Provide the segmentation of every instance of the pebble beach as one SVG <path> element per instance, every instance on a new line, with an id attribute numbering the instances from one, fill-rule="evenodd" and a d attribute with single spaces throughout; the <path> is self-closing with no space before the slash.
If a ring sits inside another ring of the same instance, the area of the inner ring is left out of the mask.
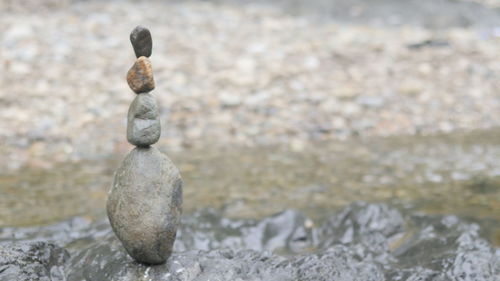
<path id="1" fill-rule="evenodd" d="M 0 171 L 9 172 L 26 166 L 50 168 L 56 163 L 98 158 L 127 152 L 132 148 L 125 139 L 127 107 L 136 95 L 128 88 L 125 77 L 135 58 L 128 40 L 128 32 L 138 24 L 148 26 L 155 39 L 152 58 L 156 87 L 153 92 L 159 103 L 162 132 L 159 144 L 171 150 L 179 151 L 211 145 L 252 147 L 278 145 L 299 149 L 315 141 L 342 140 L 400 135 L 419 135 L 494 128 L 500 125 L 500 36 L 494 26 L 477 28 L 457 26 L 435 29 L 423 26 L 402 24 L 393 26 L 339 22 L 334 20 L 320 20 L 307 15 L 292 15 L 279 7 L 261 4 L 238 5 L 230 2 L 120 1 L 43 1 L 26 5 L 8 1 L 1 4 L 0 39 Z M 477 3 L 496 12 L 497 1 Z"/>

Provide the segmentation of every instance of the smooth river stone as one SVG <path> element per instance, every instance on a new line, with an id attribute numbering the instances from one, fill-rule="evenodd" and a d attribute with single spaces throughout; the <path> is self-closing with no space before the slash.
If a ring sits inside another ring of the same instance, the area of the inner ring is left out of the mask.
<path id="1" fill-rule="evenodd" d="M 116 172 L 113 185 L 109 194 L 107 204 L 107 212 L 110 223 L 114 232 L 122 243 L 129 255 L 137 261 L 146 264 L 160 264 L 165 262 L 171 255 L 182 210 L 182 187 L 183 183 L 178 170 L 167 156 L 154 147 L 141 148 L 136 146 L 126 157 Z"/>
<path id="2" fill-rule="evenodd" d="M 160 137 L 161 129 L 158 106 L 155 98 L 150 94 L 146 93 L 137 95 L 129 108 L 127 122 L 127 138 L 128 142 L 136 146 L 145 147 L 156 143 Z"/>
<path id="3" fill-rule="evenodd" d="M 137 26 L 131 33 L 130 36 L 130 40 L 134 49 L 135 54 L 137 58 L 142 57 L 140 56 L 150 57 L 152 52 L 152 39 L 150 31 L 146 28 L 141 26 Z"/>
<path id="4" fill-rule="evenodd" d="M 155 84 L 153 74 L 151 63 L 148 58 L 143 56 L 138 58 L 127 74 L 127 81 L 131 89 L 137 94 L 149 92 L 155 88 Z"/>

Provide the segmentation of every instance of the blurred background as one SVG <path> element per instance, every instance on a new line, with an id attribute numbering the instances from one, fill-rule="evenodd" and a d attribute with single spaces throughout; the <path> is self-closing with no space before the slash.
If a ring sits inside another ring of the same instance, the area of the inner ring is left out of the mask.
<path id="1" fill-rule="evenodd" d="M 430 213 L 454 214 L 490 221 L 497 226 L 500 217 L 500 0 L 356 0 L 206 1 L 2 0 L 0 4 L 0 226 L 42 224 L 78 215 L 94 218 L 104 215 L 104 205 L 116 166 L 132 148 L 125 138 L 127 109 L 135 95 L 127 86 L 125 75 L 136 59 L 129 40 L 129 32 L 138 24 L 150 28 L 153 38 L 152 62 L 156 83 L 153 93 L 160 103 L 162 135 L 157 146 L 177 164 L 185 180 L 184 207 L 187 214 L 197 208 L 210 207 L 222 210 L 229 217 L 260 217 L 293 207 L 319 218 L 323 209 L 334 210 L 356 201 L 385 202 Z M 499 228 L 495 244 L 500 245 Z"/>

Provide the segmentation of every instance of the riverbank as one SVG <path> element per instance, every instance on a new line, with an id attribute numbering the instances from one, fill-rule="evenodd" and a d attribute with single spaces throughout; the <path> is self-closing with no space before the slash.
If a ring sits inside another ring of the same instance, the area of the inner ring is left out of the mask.
<path id="1" fill-rule="evenodd" d="M 134 60 L 127 34 L 138 22 L 151 28 L 154 40 L 153 65 L 157 87 L 154 92 L 161 105 L 162 135 L 159 143 L 172 151 L 202 148 L 208 143 L 252 147 L 279 145 L 300 148 L 312 142 L 355 138 L 443 133 L 459 130 L 486 129 L 500 125 L 499 79 L 500 71 L 497 56 L 500 50 L 494 27 L 452 26 L 436 30 L 423 26 L 408 24 L 390 26 L 317 20 L 307 16 L 292 16 L 274 6 L 205 2 L 54 1 L 54 5 L 41 6 L 34 14 L 31 7 L 15 4 L 10 12 L 2 14 L 0 28 L 5 31 L 0 41 L 0 107 L 0 169 L 6 172 L 28 167 L 49 169 L 58 163 L 75 162 L 126 153 L 130 148 L 124 137 L 127 107 L 135 95 L 128 89 L 124 76 Z"/>

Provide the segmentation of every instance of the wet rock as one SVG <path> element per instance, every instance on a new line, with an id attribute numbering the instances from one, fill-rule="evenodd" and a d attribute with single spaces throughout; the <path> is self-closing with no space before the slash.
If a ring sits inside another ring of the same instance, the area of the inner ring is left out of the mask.
<path id="1" fill-rule="evenodd" d="M 107 201 L 107 212 L 113 230 L 129 254 L 137 261 L 148 264 L 159 264 L 164 262 L 171 254 L 182 209 L 182 182 L 179 172 L 167 156 L 154 147 L 141 148 L 137 147 L 128 154 L 116 172 L 114 182 Z"/>
<path id="2" fill-rule="evenodd" d="M 382 269 L 372 262 L 363 260 L 345 246 L 338 246 L 320 254 L 312 254 L 287 258 L 273 254 L 267 251 L 259 252 L 252 250 L 235 250 L 231 249 L 204 251 L 192 250 L 174 254 L 165 264 L 152 267 L 137 264 L 127 256 L 116 241 L 109 237 L 107 239 L 101 240 L 72 259 L 69 266 L 68 280 L 119 280 L 125 281 L 140 280 L 156 280 L 160 281 L 175 280 L 218 280 L 222 281 L 243 280 L 289 281 L 296 280 L 312 281 L 331 280 L 360 280 L 373 281 L 384 280 Z"/>
<path id="3" fill-rule="evenodd" d="M 0 281 L 26 280 L 49 281 L 65 280 L 64 266 L 69 257 L 68 252 L 64 249 L 49 243 L 43 242 L 31 242 L 27 243 L 7 244 L 0 245 Z"/>
<path id="4" fill-rule="evenodd" d="M 136 262 L 127 253 L 105 223 L 101 222 L 89 226 L 73 220 L 67 224 L 59 224 L 59 230 L 52 226 L 38 228 L 44 239 L 70 241 L 66 246 L 71 255 L 65 269 L 67 281 L 88 280 L 155 280 L 159 281 L 216 280 L 224 281 L 235 280 L 304 280 L 308 281 L 327 280 L 351 281 L 356 280 L 371 281 L 386 280 L 405 281 L 414 280 L 443 281 L 454 280 L 477 281 L 499 281 L 500 271 L 500 251 L 481 237 L 481 228 L 477 224 L 464 221 L 454 216 L 433 216 L 418 214 L 405 214 L 385 204 L 356 203 L 337 213 L 333 213 L 323 223 L 311 228 L 306 227 L 308 219 L 298 211 L 289 210 L 260 220 L 250 219 L 230 219 L 213 210 L 202 210 L 184 218 L 174 252 L 165 264 L 154 266 L 147 266 Z M 24 237 L 29 240 L 33 239 L 34 228 L 30 228 L 26 236 L 24 228 L 18 228 L 16 232 L 18 242 Z M 0 244 L 6 243 L 13 232 L 12 228 L 4 236 L 0 230 Z M 57 232 L 67 233 L 67 238 L 61 237 Z M 303 247 L 297 247 L 298 240 Z"/>
<path id="5" fill-rule="evenodd" d="M 128 113 L 127 128 L 127 140 L 132 144 L 138 146 L 148 146 L 157 142 L 161 133 L 161 126 L 159 116 L 159 109 L 155 98 L 150 94 L 141 94 L 136 96 L 136 97 L 130 106 Z"/>
<path id="6" fill-rule="evenodd" d="M 387 275 L 390 280 L 432 280 L 441 281 L 454 280 L 477 281 L 500 281 L 500 249 L 492 247 L 486 240 L 480 237 L 480 226 L 474 223 L 466 223 L 454 216 L 436 217 L 417 215 L 412 218 L 413 227 L 416 231 L 392 252 L 398 263 L 396 267 L 388 270 Z"/>
<path id="7" fill-rule="evenodd" d="M 142 57 L 140 56 L 150 57 L 152 52 L 152 39 L 150 31 L 146 28 L 141 26 L 137 26 L 131 33 L 130 36 L 130 40 L 134 49 L 135 54 L 137 58 Z"/>
<path id="8" fill-rule="evenodd" d="M 372 261 L 372 259 L 360 256 L 355 250 L 341 245 L 337 245 L 320 254 L 304 256 L 299 258 L 287 265 L 287 269 L 292 270 L 296 270 L 296 275 L 293 280 L 317 281 L 338 280 L 346 280 L 381 281 L 385 280 L 383 271 L 381 266 Z"/>
<path id="9" fill-rule="evenodd" d="M 155 84 L 153 74 L 151 63 L 148 58 L 144 57 L 139 57 L 131 68 L 127 74 L 127 81 L 131 89 L 137 94 L 144 93 L 151 91 L 155 88 Z"/>
<path id="10" fill-rule="evenodd" d="M 321 247 L 326 247 L 340 243 L 345 244 L 362 242 L 364 240 L 370 240 L 369 245 L 375 239 L 374 235 L 382 237 L 384 242 L 388 239 L 403 232 L 405 222 L 400 212 L 384 204 L 369 204 L 362 202 L 352 204 L 349 208 L 346 208 L 337 215 L 330 218 L 318 231 L 318 235 L 320 235 Z"/>
<path id="11" fill-rule="evenodd" d="M 285 254 L 291 254 L 298 253 L 309 250 L 312 245 L 312 229 L 306 227 L 306 216 L 295 210 L 288 210 L 278 214 L 263 219 L 259 221 L 255 220 L 249 220 L 229 219 L 221 216 L 221 214 L 213 210 L 206 210 L 183 218 L 182 226 L 179 233 L 175 247 L 176 251 L 184 251 L 192 249 L 203 250 L 208 251 L 213 249 L 228 248 L 236 250 L 239 249 L 251 249 L 257 251 L 273 251 Z"/>

